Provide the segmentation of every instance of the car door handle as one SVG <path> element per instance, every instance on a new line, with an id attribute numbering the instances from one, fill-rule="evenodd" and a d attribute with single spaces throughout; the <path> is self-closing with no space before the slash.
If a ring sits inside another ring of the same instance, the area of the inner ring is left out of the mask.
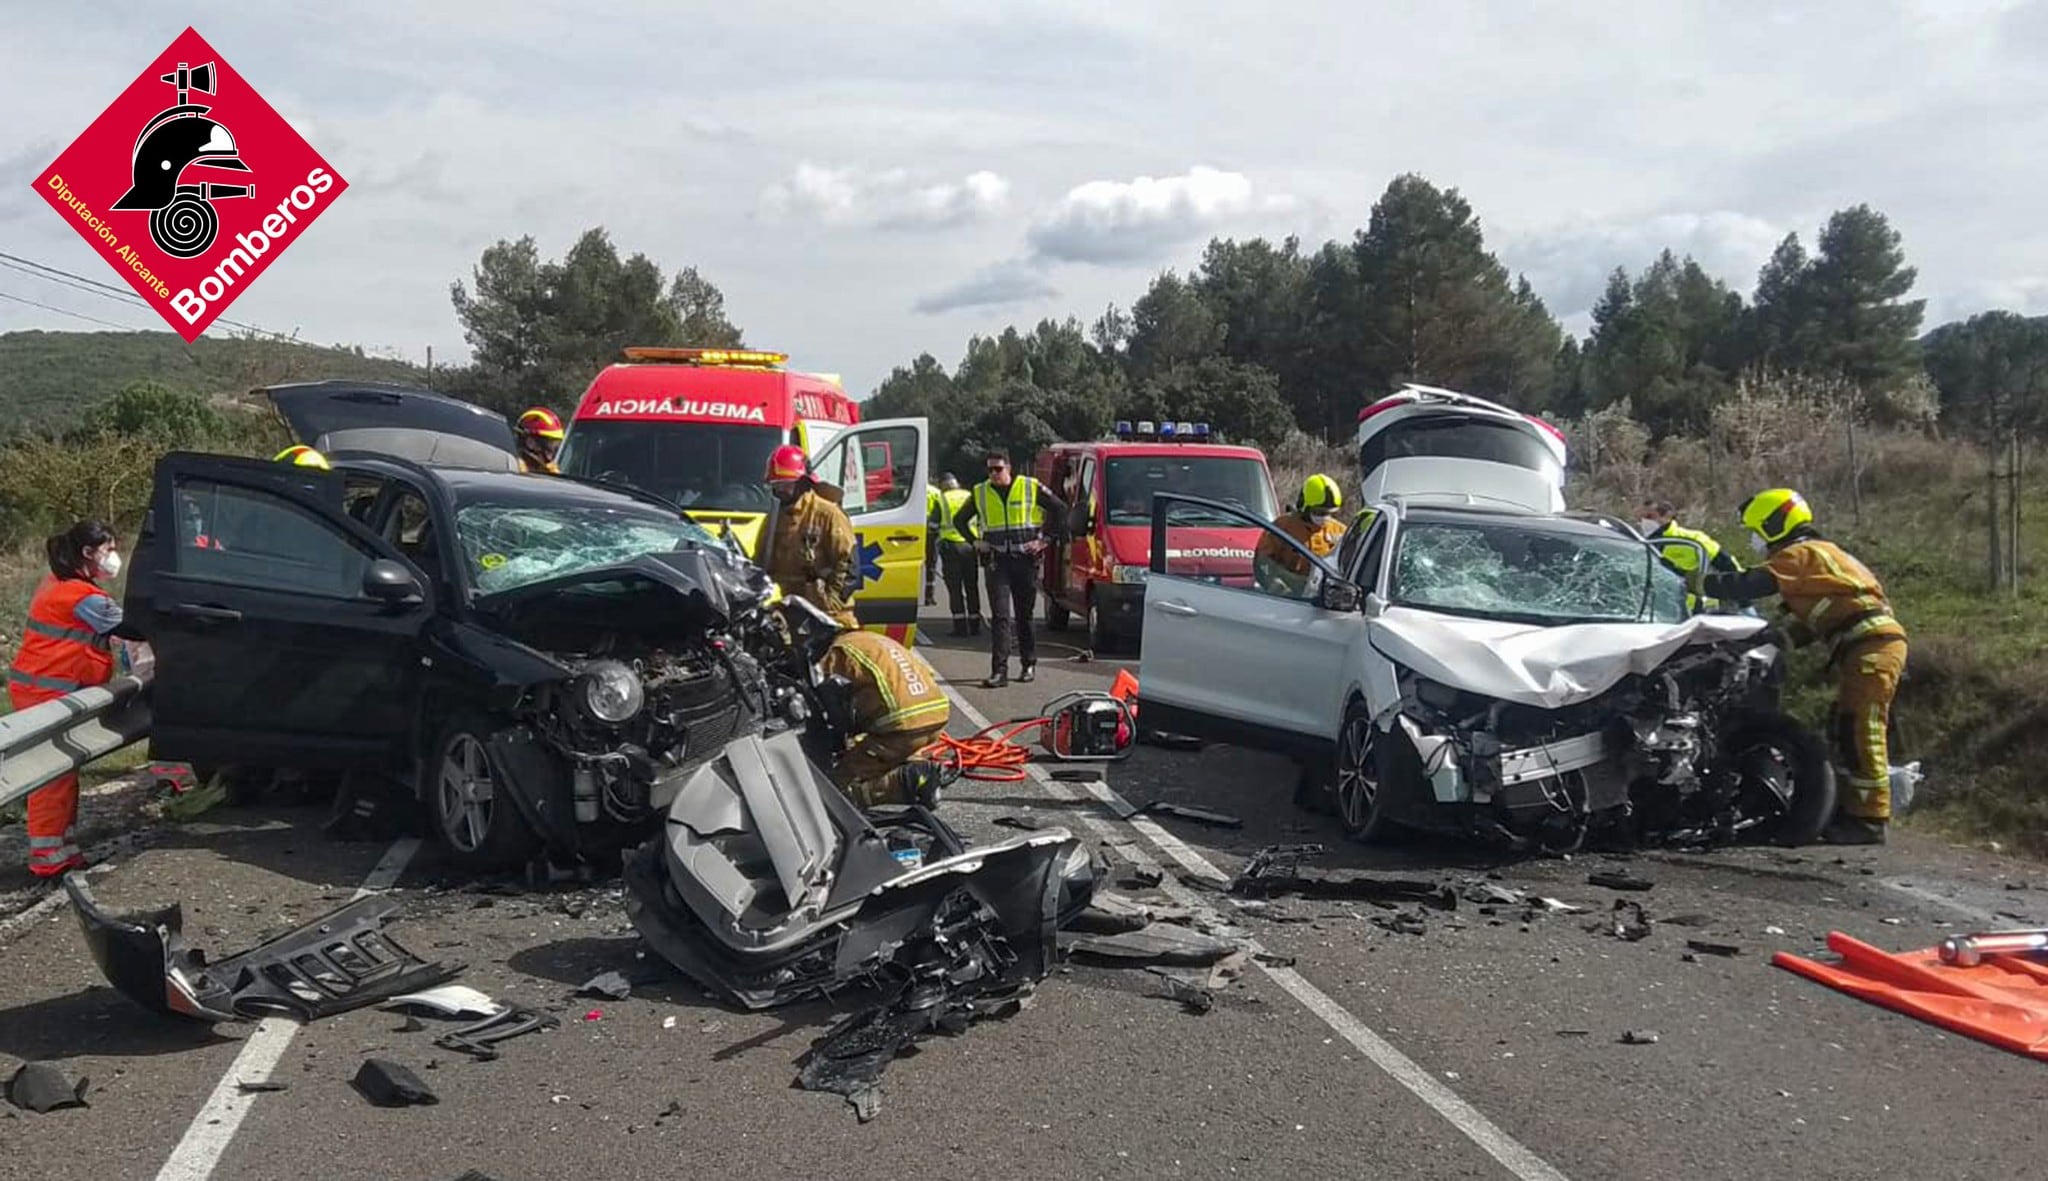
<path id="1" fill-rule="evenodd" d="M 243 617 L 241 612 L 233 609 L 197 604 L 175 604 L 168 609 L 168 613 L 175 616 L 210 621 L 240 621 Z"/>
<path id="2" fill-rule="evenodd" d="M 1177 600 L 1166 600 L 1158 604 L 1160 610 L 1164 613 L 1179 616 L 1192 617 L 1197 616 L 1201 613 L 1197 609 Z"/>
<path id="3" fill-rule="evenodd" d="M 925 534 L 898 533 L 889 535 L 887 540 L 900 543 L 909 543 L 924 540 Z"/>

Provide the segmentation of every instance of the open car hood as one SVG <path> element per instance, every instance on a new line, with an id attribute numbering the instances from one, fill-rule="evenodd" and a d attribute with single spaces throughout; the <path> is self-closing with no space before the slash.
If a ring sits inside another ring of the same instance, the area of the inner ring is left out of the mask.
<path id="1" fill-rule="evenodd" d="M 1592 623 L 1551 626 L 1461 617 L 1397 606 L 1368 621 L 1372 643 L 1383 655 L 1425 678 L 1457 689 L 1521 705 L 1553 710 L 1588 700 L 1607 691 L 1628 676 L 1649 673 L 1687 645 L 1748 639 L 1766 628 L 1765 621 L 1750 616 L 1700 615 L 1678 624 Z"/>
<path id="2" fill-rule="evenodd" d="M 502 416 L 479 406 L 425 390 L 363 382 L 325 381 L 269 387 L 263 391 L 296 440 L 326 452 L 358 451 L 389 455 L 425 464 L 504 471 L 520 471 L 512 427 Z"/>
<path id="3" fill-rule="evenodd" d="M 696 548 L 643 556 L 623 562 L 588 569 L 477 597 L 475 606 L 511 623 L 549 619 L 608 626 L 618 630 L 671 631 L 687 617 L 722 628 L 738 614 L 765 601 L 772 587 L 763 571 L 722 549 Z"/>

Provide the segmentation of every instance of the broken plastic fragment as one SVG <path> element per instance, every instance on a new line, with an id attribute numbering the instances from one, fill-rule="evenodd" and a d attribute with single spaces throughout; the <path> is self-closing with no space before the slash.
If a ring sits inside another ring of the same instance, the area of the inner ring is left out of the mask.
<path id="1" fill-rule="evenodd" d="M 1652 889 L 1655 883 L 1644 879 L 1638 878 L 1624 872 L 1600 871 L 1588 875 L 1587 881 L 1591 885 L 1622 891 L 1638 892 Z"/>
<path id="2" fill-rule="evenodd" d="M 1172 924 L 1153 923 L 1141 930 L 1101 936 L 1070 936 L 1062 939 L 1062 944 L 1071 954 L 1124 967 L 1153 965 L 1204 966 L 1216 963 L 1238 950 L 1237 946 Z"/>
<path id="3" fill-rule="evenodd" d="M 401 1010 L 417 1007 L 449 1017 L 491 1017 L 505 1011 L 506 1007 L 480 991 L 469 986 L 450 984 L 394 997 L 383 1008 Z"/>
<path id="4" fill-rule="evenodd" d="M 576 995 L 611 1000 L 624 1000 L 631 995 L 631 983 L 619 971 L 607 971 L 587 981 L 577 990 Z"/>
<path id="5" fill-rule="evenodd" d="M 68 1108 L 89 1106 L 85 1099 L 89 1086 L 89 1078 L 81 1077 L 74 1084 L 54 1067 L 46 1063 L 23 1063 L 7 1083 L 7 1098 L 19 1109 L 42 1113 Z"/>
<path id="6" fill-rule="evenodd" d="M 1686 945 L 1689 950 L 1702 954 L 1718 956 L 1726 958 L 1739 955 L 1741 950 L 1737 945 L 1718 943 L 1696 940 L 1688 940 Z"/>
<path id="7" fill-rule="evenodd" d="M 442 1048 L 467 1053 L 481 1061 L 494 1061 L 498 1056 L 496 1044 L 536 1030 L 557 1028 L 559 1023 L 555 1018 L 530 1010 L 508 1008 L 502 1012 L 448 1033 L 437 1039 L 435 1044 Z"/>
<path id="8" fill-rule="evenodd" d="M 352 1081 L 356 1089 L 373 1105 L 388 1107 L 438 1104 L 438 1098 L 408 1067 L 385 1059 L 371 1058 L 365 1060 Z"/>
<path id="9" fill-rule="evenodd" d="M 1659 1040 L 1659 1034 L 1654 1031 L 1645 1030 L 1641 1031 L 1630 1030 L 1623 1033 L 1620 1039 L 1621 1044 L 1630 1045 L 1647 1045 L 1656 1044 Z"/>

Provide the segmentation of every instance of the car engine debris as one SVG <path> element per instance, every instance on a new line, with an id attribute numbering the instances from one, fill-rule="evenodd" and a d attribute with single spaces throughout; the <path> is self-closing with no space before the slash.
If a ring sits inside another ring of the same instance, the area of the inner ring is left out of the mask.
<path id="1" fill-rule="evenodd" d="M 1422 880 L 1377 878 L 1361 871 L 1335 871 L 1301 867 L 1303 861 L 1322 856 L 1328 851 L 1321 844 L 1275 845 L 1257 851 L 1231 885 L 1230 892 L 1240 897 L 1267 898 L 1291 894 L 1317 898 L 1362 900 L 1386 903 L 1417 902 L 1437 909 L 1456 910 L 1459 894 L 1450 886 Z"/>

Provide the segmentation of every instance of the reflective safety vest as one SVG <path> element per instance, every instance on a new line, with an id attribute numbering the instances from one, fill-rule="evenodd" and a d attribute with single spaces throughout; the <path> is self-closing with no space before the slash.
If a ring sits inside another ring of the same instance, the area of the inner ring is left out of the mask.
<path id="1" fill-rule="evenodd" d="M 939 540 L 963 545 L 973 539 L 962 534 L 955 523 L 957 515 L 973 494 L 969 490 L 956 488 L 939 492 L 940 510 Z M 971 527 L 977 537 L 984 531 L 978 519 Z"/>
<path id="2" fill-rule="evenodd" d="M 946 724 L 950 716 L 950 703 L 932 666 L 917 654 L 876 631 L 851 631 L 837 637 L 818 665 L 825 674 L 845 677 L 852 685 L 851 701 L 852 727 L 855 734 L 876 734 L 925 729 Z"/>
<path id="3" fill-rule="evenodd" d="M 113 673 L 113 658 L 107 642 L 81 623 L 74 610 L 82 600 L 106 593 L 90 580 L 45 577 L 32 598 L 21 648 L 8 673 L 10 688 L 53 697 L 85 687 L 106 683 Z"/>
<path id="4" fill-rule="evenodd" d="M 1709 566 L 1719 558 L 1723 550 L 1718 541 L 1704 531 L 1688 528 L 1669 521 L 1651 540 L 1667 538 L 1691 541 L 1701 546 Z M 1689 578 L 1700 565 L 1699 555 L 1688 546 L 1658 546 L 1657 553 L 1667 565 Z M 1688 592 L 1686 600 L 1688 610 L 1693 611 L 1720 606 L 1716 600 L 1702 599 Z"/>
<path id="5" fill-rule="evenodd" d="M 1012 479 L 1007 495 L 986 481 L 976 486 L 973 495 L 982 536 L 994 550 L 1015 553 L 1039 537 L 1044 523 L 1044 514 L 1038 502 L 1040 484 L 1035 478 L 1019 476 Z"/>

